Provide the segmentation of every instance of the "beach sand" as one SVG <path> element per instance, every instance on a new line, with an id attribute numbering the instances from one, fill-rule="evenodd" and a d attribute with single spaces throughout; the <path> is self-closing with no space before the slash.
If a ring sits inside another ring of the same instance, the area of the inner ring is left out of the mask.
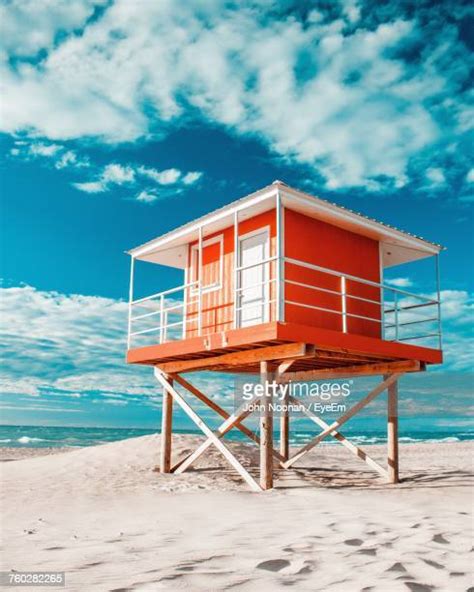
<path id="1" fill-rule="evenodd" d="M 400 446 L 402 484 L 389 486 L 363 463 L 338 446 L 322 446 L 309 453 L 293 470 L 276 472 L 276 489 L 263 493 L 252 493 L 213 447 L 194 469 L 182 475 L 161 475 L 153 469 L 159 458 L 160 436 L 149 436 L 51 455 L 50 451 L 1 449 L 3 536 L 2 570 L 65 570 L 67 591 L 236 591 L 273 591 L 277 590 L 354 592 L 361 591 L 472 591 L 472 443 L 409 444 Z M 174 437 L 174 458 L 178 458 L 194 448 L 200 437 L 179 435 Z M 256 470 L 258 455 L 256 449 L 242 443 L 232 443 L 234 451 Z M 370 453 L 376 458 L 383 459 L 384 446 L 371 446 Z"/>

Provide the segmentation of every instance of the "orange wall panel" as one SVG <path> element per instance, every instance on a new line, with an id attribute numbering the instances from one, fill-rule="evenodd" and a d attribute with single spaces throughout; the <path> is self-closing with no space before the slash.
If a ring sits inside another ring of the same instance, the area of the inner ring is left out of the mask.
<path id="1" fill-rule="evenodd" d="M 379 243 L 374 240 L 290 210 L 285 210 L 285 256 L 291 258 L 376 282 L 380 280 L 379 257 Z M 285 266 L 285 279 L 322 288 L 318 290 L 298 286 L 285 282 L 285 300 L 342 312 L 342 297 L 323 290 L 341 292 L 341 278 L 288 263 Z M 285 309 L 285 321 L 342 331 L 342 316 L 332 312 L 307 308 L 287 303 Z M 376 337 L 380 337 L 380 323 L 352 317 L 347 317 L 347 332 Z M 380 319 L 380 306 L 348 297 L 346 308 L 348 313 Z M 345 289 L 348 296 L 358 296 L 376 301 L 380 301 L 380 292 L 378 288 L 347 280 Z"/>

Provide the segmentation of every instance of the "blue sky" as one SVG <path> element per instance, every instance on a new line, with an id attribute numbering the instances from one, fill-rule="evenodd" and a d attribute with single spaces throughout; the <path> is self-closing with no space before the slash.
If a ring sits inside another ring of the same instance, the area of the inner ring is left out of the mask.
<path id="1" fill-rule="evenodd" d="M 442 397 L 461 397 L 458 412 L 472 384 L 472 205 L 474 181 L 472 158 L 472 13 L 467 2 L 291 2 L 191 0 L 179 6 L 170 1 L 144 2 L 78 0 L 37 2 L 12 0 L 1 4 L 1 125 L 2 287 L 3 422 L 147 426 L 156 424 L 161 399 L 149 370 L 124 366 L 124 337 L 129 268 L 125 250 L 277 179 L 446 245 L 441 261 L 446 364 L 436 371 L 438 379 L 430 383 L 436 407 Z M 176 285 L 182 279 L 173 271 L 154 269 L 143 275 L 142 291 Z M 422 380 L 406 383 L 407 399 L 422 400 Z M 426 273 L 413 273 L 410 280 L 415 289 L 430 291 Z"/>

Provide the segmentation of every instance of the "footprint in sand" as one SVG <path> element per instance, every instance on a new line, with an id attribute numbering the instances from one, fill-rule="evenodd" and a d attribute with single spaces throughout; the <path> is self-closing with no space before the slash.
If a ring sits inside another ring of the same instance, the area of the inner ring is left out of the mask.
<path id="1" fill-rule="evenodd" d="M 344 544 L 351 546 L 359 546 L 363 544 L 363 540 L 356 538 L 352 539 L 348 539 L 344 541 Z"/>
<path id="2" fill-rule="evenodd" d="M 371 556 L 376 556 L 377 552 L 377 550 L 373 548 L 369 549 L 360 549 L 356 552 L 359 554 L 361 554 Z"/>
<path id="3" fill-rule="evenodd" d="M 262 569 L 268 571 L 274 572 L 278 572 L 287 567 L 290 566 L 290 562 L 284 559 L 276 559 L 264 561 L 256 565 L 257 569 Z"/>
<path id="4" fill-rule="evenodd" d="M 423 584 L 420 584 L 416 582 L 405 582 L 405 584 L 410 591 L 411 592 L 430 592 L 435 589 L 431 586 Z"/>
<path id="5" fill-rule="evenodd" d="M 443 535 L 441 534 L 438 534 L 434 535 L 432 541 L 441 544 L 449 544 L 449 541 L 445 539 Z"/>
<path id="6" fill-rule="evenodd" d="M 445 569 L 445 567 L 435 561 L 427 559 L 423 559 L 424 562 L 428 565 L 437 569 Z"/>
<path id="7" fill-rule="evenodd" d="M 47 551 L 64 550 L 65 548 L 66 547 L 58 546 L 52 546 L 54 547 L 50 547 L 43 549 Z"/>
<path id="8" fill-rule="evenodd" d="M 313 551 L 314 547 L 313 544 L 309 543 L 297 543 L 290 546 L 283 548 L 283 551 L 288 552 L 298 553 L 303 552 L 309 552 Z"/>
<path id="9" fill-rule="evenodd" d="M 399 562 L 396 562 L 389 568 L 385 571 L 391 572 L 406 573 L 407 571 L 403 564 Z"/>

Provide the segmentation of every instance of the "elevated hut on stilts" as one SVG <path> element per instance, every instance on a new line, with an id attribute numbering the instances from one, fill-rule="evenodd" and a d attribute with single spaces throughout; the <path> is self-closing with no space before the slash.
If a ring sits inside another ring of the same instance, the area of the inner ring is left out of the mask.
<path id="1" fill-rule="evenodd" d="M 407 372 L 419 372 L 442 361 L 438 259 L 441 246 L 276 182 L 130 251 L 131 268 L 127 363 L 153 366 L 156 379 L 163 389 L 161 471 L 181 473 L 214 445 L 253 490 L 272 489 L 274 462 L 287 469 L 328 436 L 336 438 L 343 446 L 392 483 L 399 481 L 397 388 L 400 377 Z M 289 451 L 290 412 L 279 414 L 279 447 L 274 444 L 274 419 L 269 397 L 264 397 L 260 412 L 258 436 L 243 423 L 250 414 L 247 405 L 228 412 L 189 381 L 189 373 L 198 371 L 260 374 L 262 382 L 271 374 L 278 382 L 321 380 L 381 375 L 381 382 L 337 420 L 329 423 L 306 407 L 304 412 L 322 431 L 298 450 Z M 339 431 L 344 424 L 384 391 L 388 391 L 387 424 L 387 467 L 381 466 Z M 436 293 L 416 294 L 384 281 L 384 269 L 429 257 L 435 257 Z M 133 274 L 137 260 L 182 269 L 185 276 L 180 286 L 136 299 Z M 174 404 L 179 406 L 207 438 L 193 453 L 173 466 L 171 460 Z M 223 442 L 224 436 L 235 427 L 260 447 L 260 480 L 256 480 Z M 213 431 L 188 401 L 199 401 L 222 417 L 222 425 Z M 192 397 L 182 397 L 182 388 Z"/>

